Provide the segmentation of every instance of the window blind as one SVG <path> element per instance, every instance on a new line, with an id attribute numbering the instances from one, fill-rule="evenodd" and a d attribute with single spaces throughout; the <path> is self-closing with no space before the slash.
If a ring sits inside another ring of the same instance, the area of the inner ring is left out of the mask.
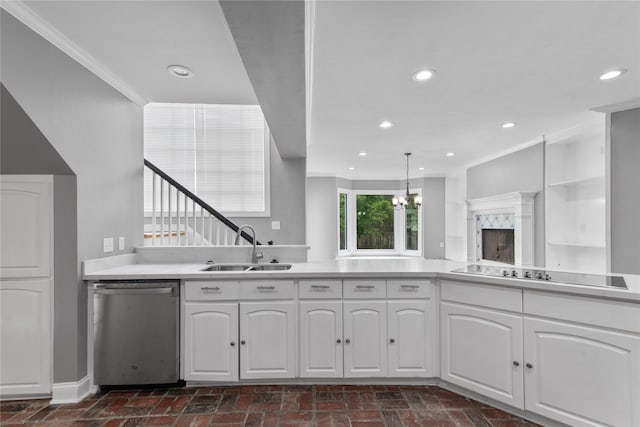
<path id="1" fill-rule="evenodd" d="M 259 106 L 195 104 L 151 103 L 144 107 L 144 156 L 214 208 L 224 213 L 242 214 L 261 213 L 266 212 L 266 163 L 268 156 L 267 132 L 264 118 Z M 145 176 L 145 210 L 151 210 L 151 177 Z"/>

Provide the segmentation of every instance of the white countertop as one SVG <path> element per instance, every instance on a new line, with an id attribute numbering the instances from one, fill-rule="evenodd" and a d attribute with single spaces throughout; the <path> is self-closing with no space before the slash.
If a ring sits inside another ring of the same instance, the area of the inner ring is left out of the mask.
<path id="1" fill-rule="evenodd" d="M 344 259 L 322 262 L 293 263 L 291 269 L 282 271 L 265 271 L 245 272 L 241 271 L 219 272 L 201 271 L 207 266 L 202 263 L 139 263 L 135 253 L 113 257 L 97 259 L 85 262 L 83 277 L 87 281 L 104 280 L 170 279 L 210 280 L 215 279 L 235 280 L 258 279 L 350 278 L 434 278 L 449 279 L 536 290 L 540 290 L 629 301 L 640 303 L 640 276 L 630 275 L 623 275 L 628 289 L 575 285 L 541 281 L 476 275 L 450 272 L 453 270 L 467 265 L 467 263 L 444 260 L 434 260 L 410 258 L 404 259 L 377 258 L 371 259 Z"/>

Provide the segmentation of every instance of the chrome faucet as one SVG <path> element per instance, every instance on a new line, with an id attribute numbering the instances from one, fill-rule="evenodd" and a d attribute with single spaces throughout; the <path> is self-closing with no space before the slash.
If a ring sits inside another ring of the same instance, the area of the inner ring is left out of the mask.
<path id="1" fill-rule="evenodd" d="M 248 224 L 245 224 L 238 227 L 234 243 L 235 245 L 239 245 L 240 241 L 241 234 L 244 229 L 248 229 L 252 231 L 253 245 L 252 257 L 251 260 L 252 264 L 257 264 L 262 257 L 263 259 L 263 252 L 257 252 L 256 245 L 256 231 L 254 227 Z"/>

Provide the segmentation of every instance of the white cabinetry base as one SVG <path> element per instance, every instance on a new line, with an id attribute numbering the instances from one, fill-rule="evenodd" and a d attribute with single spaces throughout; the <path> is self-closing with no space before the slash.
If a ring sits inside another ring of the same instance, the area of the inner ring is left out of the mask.
<path id="1" fill-rule="evenodd" d="M 52 389 L 52 398 L 49 404 L 67 404 L 79 402 L 91 394 L 89 377 L 86 376 L 76 382 L 54 383 Z"/>

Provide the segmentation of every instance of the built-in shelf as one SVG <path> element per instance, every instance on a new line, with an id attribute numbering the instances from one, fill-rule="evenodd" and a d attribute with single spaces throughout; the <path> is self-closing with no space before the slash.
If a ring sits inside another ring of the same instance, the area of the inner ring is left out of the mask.
<path id="1" fill-rule="evenodd" d="M 561 246 L 578 247 L 593 248 L 604 249 L 606 246 L 604 242 L 599 243 L 597 242 L 581 242 L 561 241 L 548 241 L 547 243 L 550 245 Z"/>
<path id="2" fill-rule="evenodd" d="M 563 187 L 575 185 L 580 185 L 587 184 L 598 183 L 599 181 L 604 182 L 604 175 L 600 175 L 594 176 L 587 177 L 568 180 L 550 183 L 547 186 L 551 188 L 556 187 Z"/>

